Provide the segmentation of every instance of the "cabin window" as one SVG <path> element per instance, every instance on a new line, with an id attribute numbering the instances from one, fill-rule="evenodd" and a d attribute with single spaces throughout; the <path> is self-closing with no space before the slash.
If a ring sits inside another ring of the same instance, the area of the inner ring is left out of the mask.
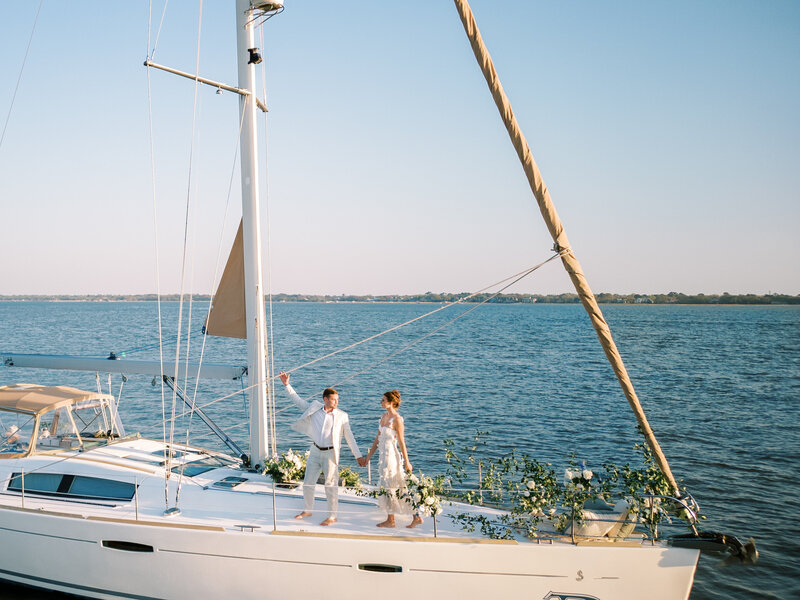
<path id="1" fill-rule="evenodd" d="M 134 487 L 133 483 L 90 477 L 76 476 L 73 481 L 69 491 L 70 495 L 83 497 L 100 498 L 119 500 L 129 500 L 133 497 Z"/>
<path id="2" fill-rule="evenodd" d="M 27 452 L 32 435 L 35 420 L 33 416 L 24 415 L 19 413 L 8 413 L 4 411 L 0 415 L 0 453 L 20 453 Z"/>
<path id="3" fill-rule="evenodd" d="M 108 500 L 113 501 L 128 501 L 132 499 L 135 491 L 135 484 L 114 480 L 83 476 L 45 473 L 31 473 L 24 476 L 24 485 L 25 493 L 80 499 Z M 22 492 L 23 478 L 21 473 L 14 473 L 8 485 L 8 490 Z"/>
<path id="4" fill-rule="evenodd" d="M 35 492 L 54 493 L 58 491 L 62 478 L 61 474 L 39 473 L 25 475 L 24 483 L 26 492 Z M 22 484 L 22 478 L 19 473 L 15 473 L 9 485 L 9 490 L 21 490 Z"/>
<path id="5" fill-rule="evenodd" d="M 65 406 L 44 413 L 40 418 L 36 450 L 43 451 L 61 449 L 69 449 L 77 447 L 80 445 L 75 427 L 72 420 L 69 408 Z"/>

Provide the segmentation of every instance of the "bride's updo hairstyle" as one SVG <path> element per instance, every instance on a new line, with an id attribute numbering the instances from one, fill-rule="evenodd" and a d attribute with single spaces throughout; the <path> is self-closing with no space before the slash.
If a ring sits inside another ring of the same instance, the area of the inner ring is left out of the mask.
<path id="1" fill-rule="evenodd" d="M 392 404 L 395 409 L 399 408 L 402 401 L 400 393 L 396 389 L 391 391 L 385 392 L 383 396 L 387 399 L 388 402 Z"/>

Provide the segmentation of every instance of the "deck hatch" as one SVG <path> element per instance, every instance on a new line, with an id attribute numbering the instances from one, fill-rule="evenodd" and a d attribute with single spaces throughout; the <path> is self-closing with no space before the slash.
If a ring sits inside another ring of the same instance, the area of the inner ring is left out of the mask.
<path id="1" fill-rule="evenodd" d="M 248 479 L 246 478 L 232 476 L 228 476 L 219 481 L 215 482 L 213 485 L 214 487 L 223 488 L 234 488 L 248 481 Z"/>
<path id="2" fill-rule="evenodd" d="M 381 564 L 369 563 L 362 563 L 358 565 L 359 570 L 382 573 L 401 573 L 404 567 L 396 565 Z"/>

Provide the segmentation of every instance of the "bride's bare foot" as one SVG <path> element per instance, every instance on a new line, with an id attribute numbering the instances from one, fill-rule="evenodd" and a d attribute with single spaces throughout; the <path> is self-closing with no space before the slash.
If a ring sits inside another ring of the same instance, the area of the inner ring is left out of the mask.
<path id="1" fill-rule="evenodd" d="M 408 525 L 405 527 L 410 528 L 414 528 L 419 525 L 423 523 L 423 519 L 418 515 L 414 515 L 412 522 Z"/>
<path id="2" fill-rule="evenodd" d="M 333 524 L 337 522 L 337 518 L 335 517 L 329 517 L 320 523 L 321 526 L 328 526 Z"/>
<path id="3" fill-rule="evenodd" d="M 312 516 L 311 512 L 304 511 L 294 516 L 296 517 L 293 518 L 298 519 L 303 519 Z"/>
<path id="4" fill-rule="evenodd" d="M 377 524 L 377 527 L 386 528 L 393 528 L 396 526 L 394 517 L 393 516 L 391 517 L 387 517 L 387 519 L 386 520 L 382 522 Z"/>

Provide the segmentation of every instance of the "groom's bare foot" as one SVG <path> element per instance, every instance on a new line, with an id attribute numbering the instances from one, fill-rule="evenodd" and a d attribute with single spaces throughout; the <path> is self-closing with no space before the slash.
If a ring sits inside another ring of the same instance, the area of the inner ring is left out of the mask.
<path id="1" fill-rule="evenodd" d="M 386 520 L 382 522 L 377 524 L 377 527 L 384 528 L 394 528 L 395 526 L 395 522 L 394 518 L 389 519 L 388 517 Z"/>
<path id="2" fill-rule="evenodd" d="M 328 526 L 333 524 L 337 522 L 337 518 L 335 517 L 328 517 L 328 518 L 321 522 L 320 525 L 323 526 Z"/>
<path id="3" fill-rule="evenodd" d="M 298 519 L 303 519 L 312 516 L 311 512 L 304 511 L 294 516 L 296 517 L 293 518 Z"/>
<path id="4" fill-rule="evenodd" d="M 414 515 L 412 522 L 408 525 L 405 527 L 410 528 L 414 528 L 419 525 L 423 523 L 423 519 L 418 515 Z"/>

